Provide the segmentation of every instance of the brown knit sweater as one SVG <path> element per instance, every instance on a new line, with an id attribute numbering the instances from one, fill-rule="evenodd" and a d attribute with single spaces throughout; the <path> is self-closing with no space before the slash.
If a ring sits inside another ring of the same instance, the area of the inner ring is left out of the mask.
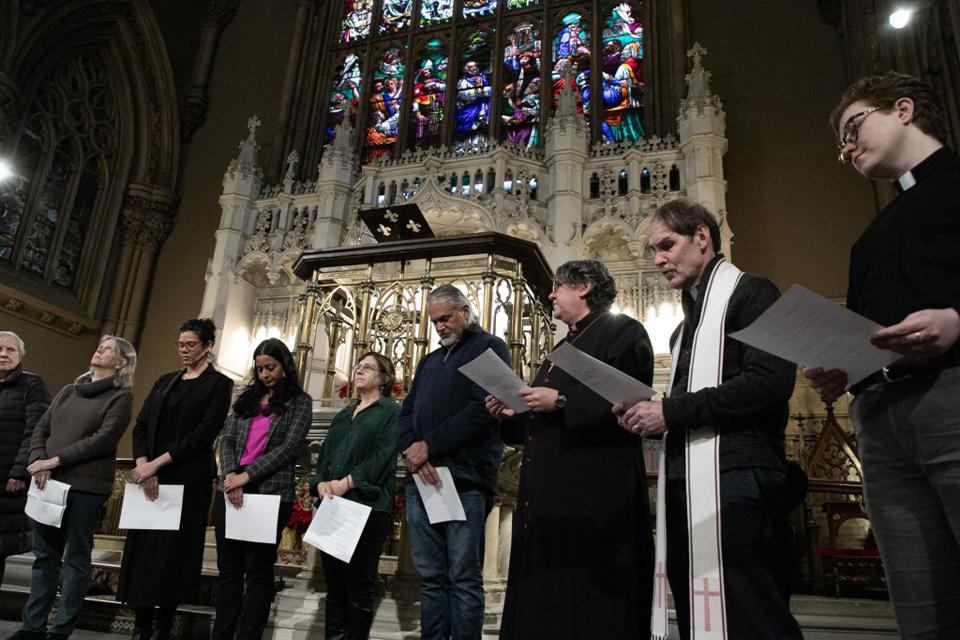
<path id="1" fill-rule="evenodd" d="M 117 444 L 129 423 L 132 411 L 132 395 L 131 390 L 116 388 L 112 377 L 95 381 L 83 381 L 67 385 L 60 391 L 36 426 L 32 437 L 29 461 L 59 457 L 61 463 L 52 473 L 52 478 L 70 485 L 73 490 L 109 495 L 113 485 Z"/>

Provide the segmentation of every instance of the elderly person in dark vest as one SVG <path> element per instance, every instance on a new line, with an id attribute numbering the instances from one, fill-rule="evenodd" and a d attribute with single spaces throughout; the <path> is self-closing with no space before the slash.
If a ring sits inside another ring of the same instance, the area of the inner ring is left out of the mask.
<path id="1" fill-rule="evenodd" d="M 117 446 L 131 419 L 133 375 L 136 367 L 136 353 L 130 342 L 115 336 L 104 336 L 92 358 L 89 371 L 61 389 L 35 427 L 31 440 L 28 471 L 37 487 L 42 490 L 51 479 L 70 486 L 60 527 L 34 522 L 34 561 L 31 578 L 31 590 L 22 613 L 23 627 L 12 637 L 18 640 L 65 640 L 75 628 L 89 584 L 94 533 L 99 523 L 104 503 L 113 489 Z M 60 586 L 59 605 L 52 624 L 48 628 L 47 619 Z"/>
<path id="2" fill-rule="evenodd" d="M 641 638 L 647 633 L 653 568 L 653 543 L 642 443 L 619 428 L 610 403 L 548 361 L 541 368 L 530 388 L 519 392 L 532 410 L 518 416 L 490 395 L 486 400 L 489 412 L 504 420 L 503 433 L 506 440 L 525 444 L 513 534 L 506 599 L 500 633 L 500 639 L 531 640 L 561 638 Z M 653 375 L 653 352 L 645 328 L 633 318 L 609 311 L 616 294 L 615 283 L 606 267 L 596 260 L 570 261 L 557 268 L 551 300 L 555 317 L 569 326 L 566 343 L 649 385 Z"/>
<path id="3" fill-rule="evenodd" d="M 24 513 L 26 488 L 30 477 L 26 470 L 30 441 L 35 425 L 46 410 L 50 400 L 46 385 L 41 377 L 23 370 L 22 361 L 25 354 L 24 342 L 16 333 L 0 330 L 0 584 L 3 580 L 5 561 L 8 556 L 24 552 L 30 549 L 32 528 L 29 519 Z"/>

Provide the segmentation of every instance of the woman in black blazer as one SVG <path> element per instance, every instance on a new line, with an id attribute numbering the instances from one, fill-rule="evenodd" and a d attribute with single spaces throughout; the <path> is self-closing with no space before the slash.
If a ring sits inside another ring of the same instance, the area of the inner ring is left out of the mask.
<path id="1" fill-rule="evenodd" d="M 212 367 L 210 353 L 215 341 L 215 326 L 210 319 L 196 319 L 183 322 L 176 346 L 183 368 L 159 378 L 144 403 L 133 431 L 133 452 L 137 465 L 130 475 L 131 480 L 141 484 L 149 499 L 155 499 L 162 484 L 184 484 L 183 504 L 180 528 L 176 531 L 132 530 L 127 532 L 118 587 L 117 599 L 135 608 L 134 639 L 167 640 L 178 604 L 198 604 L 205 536 L 215 471 L 211 446 L 223 427 L 230 404 L 232 381 Z"/>

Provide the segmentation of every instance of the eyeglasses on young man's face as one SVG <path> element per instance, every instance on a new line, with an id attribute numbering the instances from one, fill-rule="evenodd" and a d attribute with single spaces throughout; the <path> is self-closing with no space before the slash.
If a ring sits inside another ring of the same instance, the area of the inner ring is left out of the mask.
<path id="1" fill-rule="evenodd" d="M 838 159 L 841 164 L 845 163 L 846 157 L 843 150 L 846 145 L 856 143 L 859 136 L 859 130 L 867 116 L 883 108 L 878 106 L 866 109 L 850 116 L 843 125 L 842 134 L 838 141 L 838 149 L 839 155 Z"/>

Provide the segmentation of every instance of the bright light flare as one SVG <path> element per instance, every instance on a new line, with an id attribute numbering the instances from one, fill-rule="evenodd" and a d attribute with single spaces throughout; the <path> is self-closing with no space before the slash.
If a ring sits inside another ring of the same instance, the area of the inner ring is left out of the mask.
<path id="1" fill-rule="evenodd" d="M 9 178 L 14 176 L 13 168 L 8 162 L 4 160 L 0 160 L 0 181 L 4 181 Z"/>
<path id="2" fill-rule="evenodd" d="M 913 14 L 913 11 L 909 9 L 898 9 L 891 13 L 889 17 L 889 24 L 895 29 L 902 29 L 907 26 L 911 19 Z"/>

